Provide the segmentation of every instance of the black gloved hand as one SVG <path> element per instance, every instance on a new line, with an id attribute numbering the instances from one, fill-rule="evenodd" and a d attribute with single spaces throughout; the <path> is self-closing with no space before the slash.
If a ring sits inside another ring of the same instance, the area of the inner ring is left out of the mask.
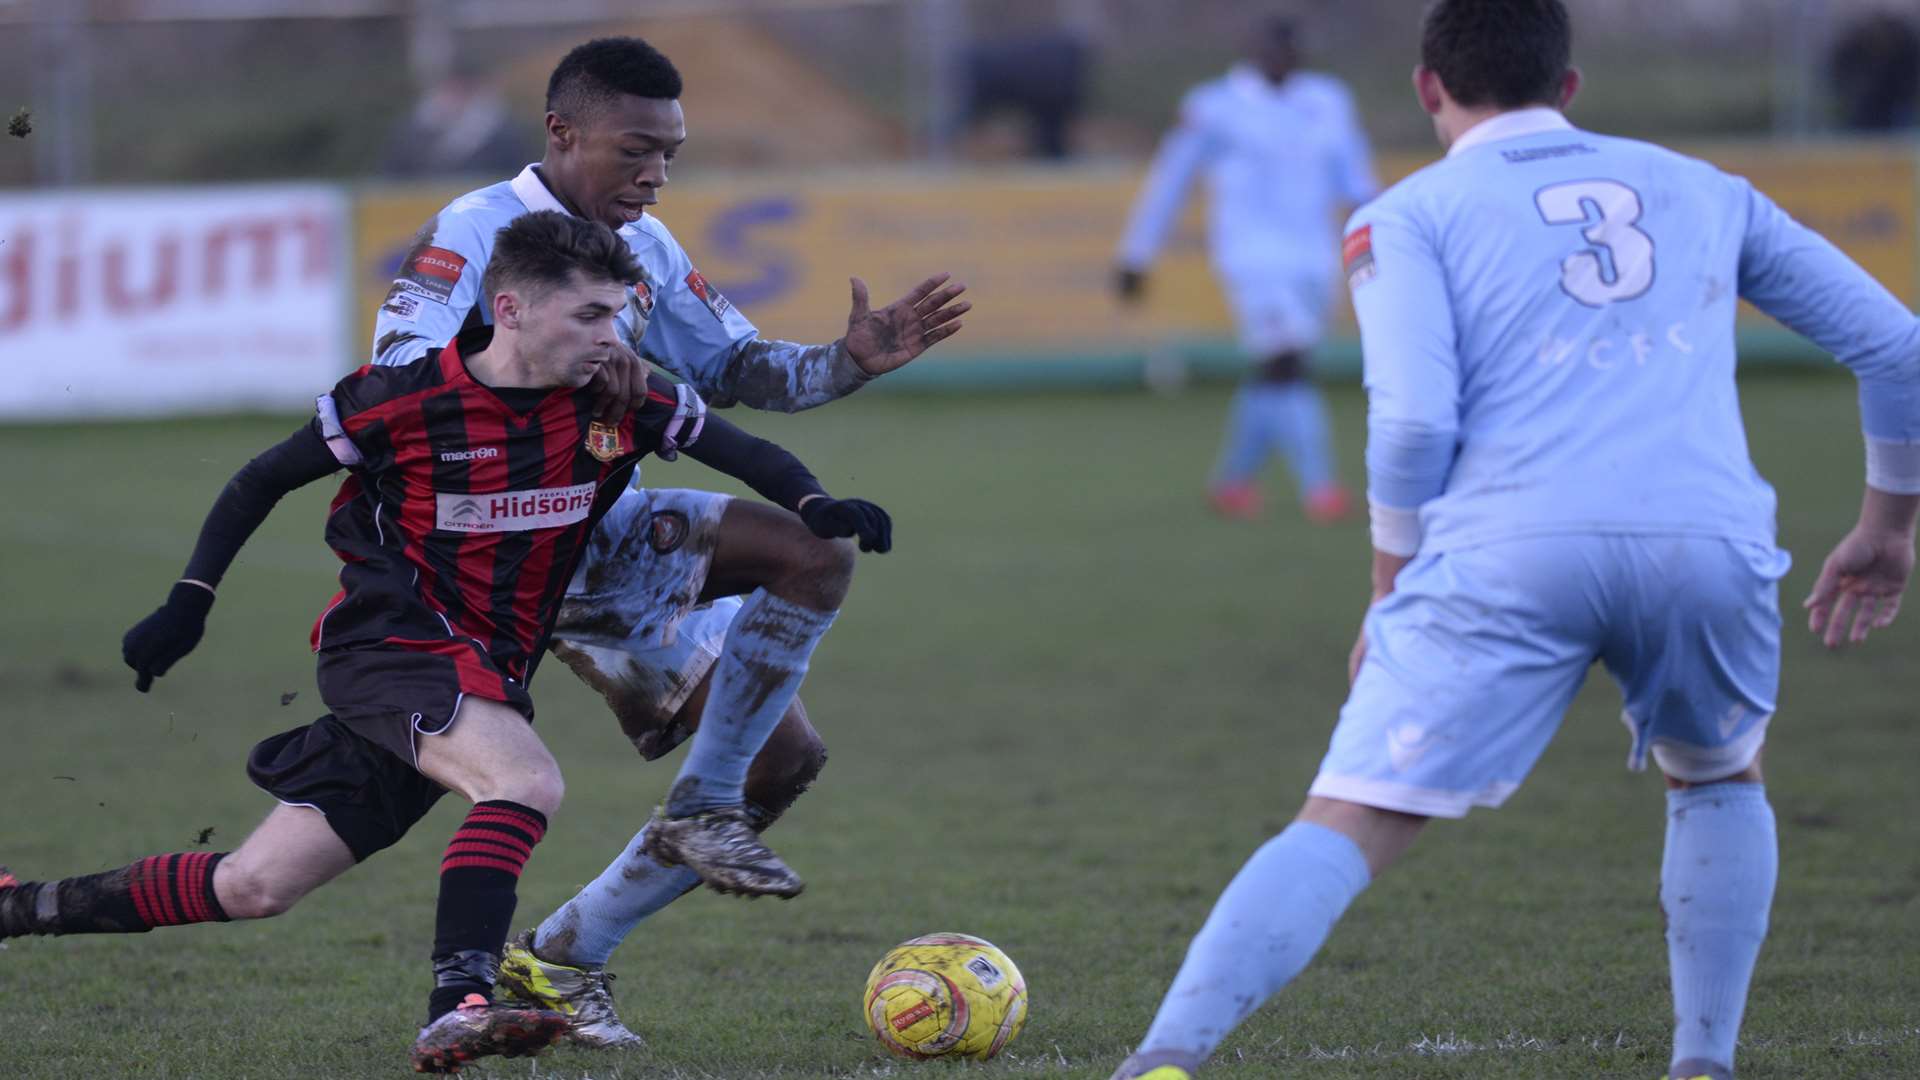
<path id="1" fill-rule="evenodd" d="M 802 520 L 816 536 L 829 539 L 858 536 L 860 551 L 884 553 L 891 549 L 891 520 L 887 512 L 875 504 L 859 499 L 836 500 L 828 498 L 808 499 L 798 512 Z"/>
<path id="2" fill-rule="evenodd" d="M 1115 269 L 1113 277 L 1113 289 L 1118 300 L 1123 304 L 1132 305 L 1142 301 L 1145 291 L 1146 275 L 1143 270 L 1121 266 Z"/>
<path id="3" fill-rule="evenodd" d="M 198 585 L 178 581 L 173 586 L 166 603 L 127 632 L 123 638 L 123 659 L 136 673 L 136 690 L 147 693 L 154 678 L 165 674 L 171 666 L 191 652 L 203 635 L 206 617 L 214 601 L 214 593 Z"/>

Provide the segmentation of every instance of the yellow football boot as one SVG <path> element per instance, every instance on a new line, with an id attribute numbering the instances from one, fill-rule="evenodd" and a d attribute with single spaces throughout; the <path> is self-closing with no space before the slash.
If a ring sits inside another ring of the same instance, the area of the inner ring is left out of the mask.
<path id="1" fill-rule="evenodd" d="M 615 977 L 603 969 L 568 966 L 539 958 L 532 949 L 534 931 L 529 930 L 508 943 L 503 954 L 496 990 L 504 999 L 517 1001 L 562 1014 L 568 1020 L 567 1038 L 580 1045 L 596 1048 L 623 1048 L 640 1046 L 645 1041 L 622 1023 L 615 1009 L 610 985 Z"/>

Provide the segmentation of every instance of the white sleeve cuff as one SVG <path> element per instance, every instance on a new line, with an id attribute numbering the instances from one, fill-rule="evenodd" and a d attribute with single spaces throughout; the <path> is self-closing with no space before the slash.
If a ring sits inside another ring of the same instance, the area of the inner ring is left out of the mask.
<path id="1" fill-rule="evenodd" d="M 1876 439 L 1868 435 L 1866 439 L 1866 483 L 1878 491 L 1901 495 L 1920 494 L 1920 443 Z"/>
<path id="2" fill-rule="evenodd" d="M 1417 553 L 1423 535 L 1418 510 L 1391 507 L 1369 499 L 1371 533 L 1373 548 L 1386 554 L 1401 557 L 1410 557 Z"/>
<path id="3" fill-rule="evenodd" d="M 331 394 L 324 394 L 316 397 L 316 412 L 321 425 L 321 434 L 338 462 L 345 467 L 363 463 L 363 455 L 344 430 L 336 404 Z"/>

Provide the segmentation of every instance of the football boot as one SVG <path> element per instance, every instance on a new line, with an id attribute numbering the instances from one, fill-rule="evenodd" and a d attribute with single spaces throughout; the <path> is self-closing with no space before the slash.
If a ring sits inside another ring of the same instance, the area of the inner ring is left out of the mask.
<path id="1" fill-rule="evenodd" d="M 453 1073 L 480 1057 L 494 1055 L 513 1057 L 535 1055 L 565 1035 L 568 1025 L 566 1016 L 546 1010 L 491 1003 L 480 994 L 470 994 L 462 1004 L 421 1029 L 409 1057 L 415 1073 Z"/>
<path id="2" fill-rule="evenodd" d="M 667 815 L 664 807 L 657 808 L 647 827 L 642 851 L 665 866 L 684 865 L 695 872 L 708 886 L 721 893 L 751 896 L 773 895 L 791 899 L 805 888 L 799 876 L 762 842 L 744 805 L 733 805 L 675 818 Z"/>
<path id="3" fill-rule="evenodd" d="M 621 1048 L 643 1046 L 643 1039 L 624 1025 L 617 1014 L 610 986 L 615 976 L 599 967 L 576 967 L 541 959 L 533 949 L 534 931 L 528 930 L 505 946 L 496 989 L 505 999 L 559 1013 L 568 1019 L 567 1037 L 575 1043 L 592 1048 Z"/>

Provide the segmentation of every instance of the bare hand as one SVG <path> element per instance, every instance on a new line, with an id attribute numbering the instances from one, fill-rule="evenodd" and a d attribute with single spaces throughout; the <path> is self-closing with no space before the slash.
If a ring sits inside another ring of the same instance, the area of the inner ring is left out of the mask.
<path id="1" fill-rule="evenodd" d="M 882 375 L 902 367 L 934 345 L 962 329 L 958 318 L 972 308 L 970 302 L 950 303 L 966 291 L 964 284 L 947 284 L 951 275 L 942 273 L 926 279 L 900 299 L 876 312 L 870 309 L 867 285 L 858 277 L 850 279 L 852 303 L 844 345 L 851 359 L 869 376 Z"/>
<path id="2" fill-rule="evenodd" d="M 1367 651 L 1367 640 L 1363 615 L 1363 623 L 1348 657 L 1348 673 L 1350 686 L 1356 681 L 1360 669 L 1365 659 Z"/>
<path id="3" fill-rule="evenodd" d="M 1865 641 L 1871 630 L 1889 627 L 1898 614 L 1901 597 L 1914 565 L 1914 538 L 1910 532 L 1895 532 L 1856 526 L 1827 557 L 1811 592 L 1802 605 L 1809 613 L 1808 626 L 1829 649 Z"/>
<path id="4" fill-rule="evenodd" d="M 621 342 L 615 342 L 609 360 L 600 366 L 587 384 L 587 388 L 595 393 L 594 417 L 598 420 L 613 421 L 622 418 L 644 403 L 649 368 L 647 362 Z"/>

